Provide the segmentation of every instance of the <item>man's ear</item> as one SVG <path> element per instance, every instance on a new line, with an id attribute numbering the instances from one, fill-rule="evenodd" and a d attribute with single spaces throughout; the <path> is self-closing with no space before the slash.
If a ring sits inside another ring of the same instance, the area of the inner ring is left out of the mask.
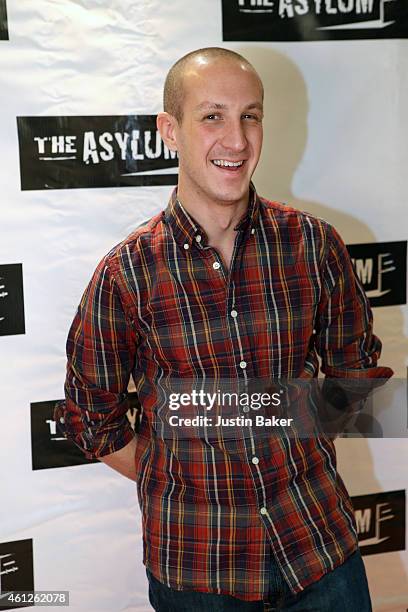
<path id="1" fill-rule="evenodd" d="M 157 116 L 156 124 L 162 138 L 165 143 L 169 149 L 173 151 L 177 151 L 176 132 L 177 121 L 175 117 L 166 112 L 160 112 Z"/>

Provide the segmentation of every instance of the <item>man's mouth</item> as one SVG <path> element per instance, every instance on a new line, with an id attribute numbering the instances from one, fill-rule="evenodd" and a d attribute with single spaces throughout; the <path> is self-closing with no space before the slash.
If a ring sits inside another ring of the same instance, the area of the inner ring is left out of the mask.
<path id="1" fill-rule="evenodd" d="M 244 164 L 245 160 L 233 161 L 226 160 L 222 159 L 213 159 L 215 160 L 211 160 L 214 165 L 220 168 L 236 171 L 237 170 Z"/>

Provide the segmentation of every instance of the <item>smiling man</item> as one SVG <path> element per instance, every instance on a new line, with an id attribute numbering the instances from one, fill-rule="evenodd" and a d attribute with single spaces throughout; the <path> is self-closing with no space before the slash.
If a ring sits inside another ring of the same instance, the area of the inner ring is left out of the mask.
<path id="1" fill-rule="evenodd" d="M 228 51 L 218 49 L 199 53 L 182 58 L 171 70 L 166 80 L 164 98 L 165 113 L 160 113 L 157 122 L 162 136 L 168 147 L 178 152 L 180 169 L 177 197 L 184 207 L 206 231 L 209 245 L 217 249 L 228 271 L 230 265 L 236 232 L 234 228 L 247 211 L 248 205 L 250 180 L 258 162 L 262 147 L 263 87 L 260 78 L 249 63 Z"/>
<path id="2" fill-rule="evenodd" d="M 150 603 L 159 612 L 227 610 L 260 611 L 271 605 L 278 610 L 336 612 L 371 610 L 366 577 L 358 546 L 351 500 L 337 471 L 334 446 L 330 437 L 254 436 L 252 431 L 225 439 L 221 436 L 173 437 L 160 435 L 156 414 L 163 405 L 163 386 L 172 382 L 197 381 L 191 401 L 193 405 L 202 381 L 234 381 L 248 388 L 251 381 L 316 378 L 320 366 L 328 379 L 364 380 L 390 377 L 393 371 L 377 366 L 382 344 L 373 333 L 371 311 L 341 238 L 329 224 L 308 214 L 258 196 L 251 181 L 262 148 L 263 88 L 257 72 L 245 58 L 227 49 L 208 48 L 189 53 L 171 68 L 164 87 L 164 110 L 156 120 L 164 142 L 179 155 L 179 182 L 166 209 L 141 226 L 101 260 L 84 294 L 69 333 L 66 401 L 58 405 L 54 416 L 64 432 L 91 458 L 95 457 L 136 482 L 143 522 L 144 562 L 148 571 Z M 144 414 L 136 437 L 127 419 L 127 385 L 132 375 Z M 192 417 L 182 394 L 178 417 Z"/>

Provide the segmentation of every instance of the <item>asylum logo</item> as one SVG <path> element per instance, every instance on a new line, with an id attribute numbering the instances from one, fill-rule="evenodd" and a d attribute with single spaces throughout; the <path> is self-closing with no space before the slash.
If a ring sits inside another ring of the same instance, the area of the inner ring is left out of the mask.
<path id="1" fill-rule="evenodd" d="M 348 250 L 357 275 L 361 282 L 372 307 L 405 304 L 407 300 L 406 291 L 407 256 L 407 241 L 348 245 Z"/>
<path id="2" fill-rule="evenodd" d="M 408 34 L 408 8 L 405 0 L 232 0 L 222 0 L 223 16 L 223 39 L 227 41 L 278 41 L 370 39 L 385 38 L 406 38 Z"/>
<path id="3" fill-rule="evenodd" d="M 23 282 L 22 264 L 6 264 L 0 266 L 0 336 L 24 334 L 25 328 Z"/>
<path id="4" fill-rule="evenodd" d="M 7 13 L 6 0 L 0 0 L 0 40 L 9 40 L 8 26 L 7 17 Z"/>
<path id="5" fill-rule="evenodd" d="M 97 459 L 90 460 L 86 458 L 82 451 L 73 442 L 62 435 L 53 416 L 55 405 L 58 400 L 51 400 L 47 401 L 35 402 L 30 404 L 31 430 L 32 469 L 35 470 L 82 465 L 93 463 L 98 463 Z M 133 429 L 137 432 L 141 417 L 141 408 L 138 400 L 137 393 L 128 393 L 129 409 L 127 413 L 127 417 Z"/>
<path id="6" fill-rule="evenodd" d="M 21 190 L 65 189 L 101 187 L 146 186 L 172 185 L 177 183 L 178 173 L 177 153 L 168 149 L 162 140 L 156 126 L 156 115 L 136 115 L 132 116 L 93 116 L 39 117 L 17 117 L 20 159 Z"/>
<path id="7" fill-rule="evenodd" d="M 98 460 L 88 460 L 81 451 L 72 441 L 67 439 L 58 431 L 56 423 L 53 418 L 53 411 L 56 401 L 43 401 L 41 402 L 35 402 L 30 404 L 31 431 L 32 469 L 37 470 L 51 468 L 63 467 L 93 463 Z"/>
<path id="8" fill-rule="evenodd" d="M 33 543 L 32 539 L 27 539 L 0 543 L 0 609 L 5 610 L 16 609 L 15 605 L 6 603 L 8 594 L 18 591 L 34 591 L 33 551 Z M 18 607 L 32 607 L 35 603 L 20 603 Z"/>
<path id="9" fill-rule="evenodd" d="M 405 523 L 406 495 L 405 489 L 397 491 L 383 492 L 375 494 L 358 496 L 352 498 L 355 514 L 355 519 L 360 549 L 363 555 L 367 555 L 393 551 L 405 550 L 405 535 L 406 527 Z"/>

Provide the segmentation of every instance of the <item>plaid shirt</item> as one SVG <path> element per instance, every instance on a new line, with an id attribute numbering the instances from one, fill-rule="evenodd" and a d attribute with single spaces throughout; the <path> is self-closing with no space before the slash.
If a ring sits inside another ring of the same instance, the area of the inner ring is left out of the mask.
<path id="1" fill-rule="evenodd" d="M 208 442 L 201 439 L 173 442 L 159 437 L 153 425 L 159 385 L 167 378 L 249 379 L 317 377 L 320 357 L 322 371 L 329 377 L 359 378 L 392 376 L 391 369 L 376 367 L 382 344 L 372 332 L 372 318 L 367 299 L 355 275 L 344 242 L 327 222 L 281 204 L 258 197 L 252 188 L 247 214 L 238 224 L 230 271 L 226 270 L 218 252 L 208 244 L 205 232 L 186 212 L 173 193 L 167 209 L 150 220 L 113 249 L 100 262 L 82 298 L 67 340 L 68 367 L 65 388 L 66 400 L 55 407 L 55 418 L 63 432 L 92 459 L 122 449 L 135 436 L 126 415 L 128 381 L 132 375 L 143 411 L 136 447 L 137 489 L 143 524 L 144 563 L 159 580 L 173 588 L 233 595 L 244 600 L 268 599 L 268 568 L 273 556 L 293 592 L 297 593 L 340 564 L 358 547 L 352 504 L 336 468 L 335 446 L 327 436 L 303 439 L 272 436 L 255 441 L 249 439 Z"/>

